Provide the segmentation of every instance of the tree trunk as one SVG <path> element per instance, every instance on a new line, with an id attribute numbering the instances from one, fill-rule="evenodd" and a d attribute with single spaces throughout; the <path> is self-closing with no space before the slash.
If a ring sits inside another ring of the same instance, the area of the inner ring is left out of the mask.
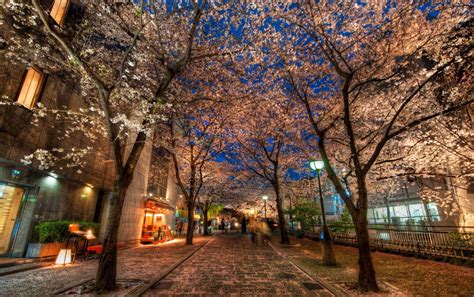
<path id="1" fill-rule="evenodd" d="M 186 243 L 187 245 L 191 245 L 193 244 L 194 224 L 194 204 L 192 203 L 188 203 L 187 207 L 188 209 L 188 224 L 186 238 Z"/>
<path id="2" fill-rule="evenodd" d="M 358 181 L 358 208 L 351 210 L 349 209 L 354 224 L 358 242 L 359 256 L 358 263 L 359 267 L 358 282 L 358 286 L 361 290 L 369 292 L 379 292 L 380 290 L 377 283 L 375 270 L 373 264 L 370 247 L 370 242 L 368 228 L 367 210 L 368 206 L 368 197 L 364 178 L 357 175 Z"/>
<path id="3" fill-rule="evenodd" d="M 203 209 L 203 222 L 204 234 L 205 236 L 209 235 L 208 232 L 208 211 Z"/>
<path id="4" fill-rule="evenodd" d="M 357 206 L 354 205 L 350 196 L 347 196 L 346 189 L 341 185 L 340 181 L 331 166 L 325 150 L 324 145 L 320 138 L 318 145 L 319 150 L 323 157 L 327 170 L 329 178 L 335 186 L 338 193 L 341 197 L 345 198 L 345 202 L 355 226 L 356 235 L 358 240 L 359 256 L 358 265 L 359 263 L 358 286 L 361 290 L 368 291 L 379 292 L 380 290 L 377 284 L 376 275 L 371 256 L 367 216 L 368 200 L 367 187 L 365 181 L 365 175 L 360 169 L 356 171 L 357 184 L 358 188 Z"/>
<path id="5" fill-rule="evenodd" d="M 115 190 L 111 200 L 108 222 L 104 241 L 102 244 L 102 253 L 99 262 L 99 266 L 96 275 L 95 290 L 99 292 L 105 292 L 115 290 L 116 286 L 117 258 L 117 248 L 118 232 L 125 196 L 131 181 L 131 176 L 129 177 L 118 177 L 115 182 L 114 188 Z"/>
<path id="6" fill-rule="evenodd" d="M 281 243 L 284 244 L 290 244 L 290 241 L 288 233 L 286 227 L 286 221 L 284 215 L 283 207 L 283 203 L 280 192 L 279 185 L 275 183 L 274 188 L 276 196 L 277 208 L 279 224 L 280 233 L 281 237 Z"/>
<path id="7" fill-rule="evenodd" d="M 358 285 L 361 290 L 375 292 L 381 291 L 380 290 L 377 283 L 375 270 L 373 264 L 371 254 L 369 237 L 367 216 L 366 212 L 364 213 L 360 213 L 359 218 L 355 225 L 358 240 L 359 256 L 358 265 L 359 263 Z"/>

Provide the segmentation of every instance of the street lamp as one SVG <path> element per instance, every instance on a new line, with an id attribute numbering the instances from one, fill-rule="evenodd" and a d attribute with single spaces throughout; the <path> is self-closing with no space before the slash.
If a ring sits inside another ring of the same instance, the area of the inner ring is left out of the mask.
<path id="1" fill-rule="evenodd" d="M 265 220 L 267 217 L 267 203 L 268 197 L 267 195 L 263 195 L 262 198 L 264 202 L 264 210 Z"/>
<path id="2" fill-rule="evenodd" d="M 314 160 L 309 162 L 310 167 L 312 170 L 317 172 L 318 184 L 321 209 L 322 217 L 322 222 L 323 236 L 322 240 L 323 260 L 323 264 L 329 266 L 336 265 L 336 261 L 333 246 L 332 238 L 328 227 L 326 221 L 324 205 L 321 186 L 320 177 L 321 172 L 324 167 L 324 161 Z M 316 198 L 315 199 L 315 203 L 317 203 Z"/>

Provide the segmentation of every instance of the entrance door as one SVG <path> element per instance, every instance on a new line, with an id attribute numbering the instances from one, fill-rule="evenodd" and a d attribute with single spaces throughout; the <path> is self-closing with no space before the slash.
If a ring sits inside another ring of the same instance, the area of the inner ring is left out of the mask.
<path id="1" fill-rule="evenodd" d="M 9 249 L 12 232 L 14 228 L 15 223 L 21 203 L 25 191 L 24 189 L 11 186 L 7 185 L 0 185 L 0 254 L 4 254 L 8 253 Z"/>

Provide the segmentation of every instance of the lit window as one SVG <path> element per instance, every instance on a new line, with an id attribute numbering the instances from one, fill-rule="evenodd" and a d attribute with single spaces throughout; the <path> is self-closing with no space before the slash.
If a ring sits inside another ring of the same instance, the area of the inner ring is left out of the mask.
<path id="1" fill-rule="evenodd" d="M 51 9 L 51 13 L 50 14 L 51 16 L 59 26 L 63 26 L 65 17 L 66 15 L 70 0 L 55 0 L 53 5 Z"/>
<path id="2" fill-rule="evenodd" d="M 418 204 L 411 204 L 409 205 L 410 215 L 411 218 L 425 218 L 426 216 L 424 206 L 420 203 L 416 203 Z"/>
<path id="3" fill-rule="evenodd" d="M 439 215 L 438 208 L 436 204 L 437 203 L 431 202 L 427 204 L 428 211 L 432 221 L 440 221 L 441 219 Z"/>
<path id="4" fill-rule="evenodd" d="M 28 69 L 22 84 L 20 92 L 17 101 L 20 104 L 29 109 L 32 109 L 36 103 L 39 97 L 42 86 L 44 76 L 42 72 L 37 69 L 30 67 Z"/>

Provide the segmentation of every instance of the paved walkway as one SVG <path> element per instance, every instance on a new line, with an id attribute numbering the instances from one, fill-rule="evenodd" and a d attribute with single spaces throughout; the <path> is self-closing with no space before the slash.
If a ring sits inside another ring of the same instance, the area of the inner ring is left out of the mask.
<path id="1" fill-rule="evenodd" d="M 316 285 L 313 281 L 286 260 L 276 254 L 272 248 L 266 245 L 259 247 L 254 246 L 248 237 L 229 234 L 216 237 L 159 283 L 151 290 L 147 292 L 145 296 L 164 296 L 168 295 L 181 296 L 193 295 L 202 296 L 325 296 L 332 296 L 326 289 L 309 289 L 305 286 Z"/>
<path id="2" fill-rule="evenodd" d="M 164 244 L 143 246 L 119 252 L 118 261 L 118 279 L 134 279 L 149 282 L 161 275 L 185 256 L 196 250 L 205 242 L 210 239 L 208 243 L 145 294 L 149 296 L 163 295 L 176 296 L 318 296 L 331 296 L 329 292 L 322 287 L 314 288 L 316 284 L 313 280 L 275 252 L 272 248 L 266 245 L 258 247 L 253 245 L 248 237 L 235 234 L 226 234 L 206 238 L 200 237 L 196 238 L 194 246 L 186 246 L 183 239 Z M 56 290 L 63 289 L 73 284 L 93 278 L 97 268 L 97 260 L 92 260 L 66 266 L 52 266 L 13 274 L 0 277 L 0 296 L 51 296 Z"/>
<path id="3" fill-rule="evenodd" d="M 60 266 L 56 266 L 52 265 L 47 267 L 0 277 L 0 296 L 51 296 L 54 291 L 68 287 L 75 283 L 89 279 L 94 278 L 97 268 L 98 260 L 90 260 L 85 262 L 79 261 L 74 265 Z M 199 237 L 194 239 L 195 245 L 191 246 L 186 246 L 183 239 L 174 240 L 168 243 L 156 245 L 146 245 L 135 248 L 119 251 L 118 260 L 118 279 L 137 279 L 148 280 L 152 279 L 158 275 L 191 251 L 195 249 L 207 239 Z"/>

